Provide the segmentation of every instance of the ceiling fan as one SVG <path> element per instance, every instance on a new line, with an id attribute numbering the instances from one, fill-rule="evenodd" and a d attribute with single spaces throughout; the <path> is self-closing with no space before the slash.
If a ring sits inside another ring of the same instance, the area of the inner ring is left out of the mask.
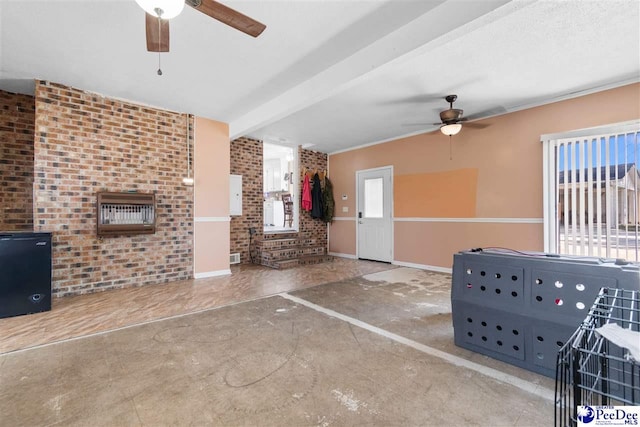
<path id="1" fill-rule="evenodd" d="M 443 97 L 449 104 L 449 108 L 440 112 L 439 114 L 441 122 L 431 124 L 439 127 L 440 130 L 444 135 L 449 136 L 450 160 L 452 158 L 451 147 L 451 137 L 459 133 L 462 128 L 462 123 L 466 123 L 465 126 L 482 129 L 490 125 L 485 123 L 470 122 L 468 121 L 476 120 L 504 113 L 507 110 L 501 106 L 465 117 L 463 117 L 463 109 L 454 108 L 453 104 L 457 99 L 457 95 L 454 94 Z M 411 102 L 418 102 L 423 103 L 432 101 L 433 97 L 429 95 L 417 95 L 408 100 Z M 408 123 L 404 126 L 419 126 L 432 125 L 426 123 Z"/>
<path id="2" fill-rule="evenodd" d="M 135 0 L 146 13 L 146 32 L 147 50 L 151 52 L 169 52 L 169 19 L 179 15 L 186 4 L 199 11 L 219 21 L 253 37 L 257 37 L 266 29 L 265 25 L 237 11 L 214 0 Z"/>
<path id="3" fill-rule="evenodd" d="M 472 119 L 471 117 L 463 117 L 463 109 L 458 109 L 453 107 L 453 103 L 457 100 L 457 95 L 453 94 L 454 95 L 448 95 L 444 98 L 449 104 L 449 109 L 440 112 L 440 117 L 441 123 L 434 123 L 434 125 L 439 125 L 442 133 L 448 136 L 456 135 L 462 128 L 462 123 Z M 470 123 L 466 126 L 481 128 L 487 126 L 475 123 Z"/>

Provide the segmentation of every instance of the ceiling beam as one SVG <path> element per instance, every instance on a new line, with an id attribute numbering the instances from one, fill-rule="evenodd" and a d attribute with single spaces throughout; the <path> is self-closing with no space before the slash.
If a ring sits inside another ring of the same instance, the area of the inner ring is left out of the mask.
<path id="1" fill-rule="evenodd" d="M 370 77 L 384 72 L 386 68 L 398 61 L 410 59 L 455 38 L 459 37 L 487 23 L 498 19 L 532 3 L 533 1 L 512 2 L 508 0 L 472 1 L 464 1 L 448 0 L 418 17 L 406 25 L 383 37 L 352 55 L 335 64 L 257 108 L 230 122 L 230 135 L 232 139 L 247 135 L 260 128 L 266 126 L 318 102 L 335 95 Z"/>

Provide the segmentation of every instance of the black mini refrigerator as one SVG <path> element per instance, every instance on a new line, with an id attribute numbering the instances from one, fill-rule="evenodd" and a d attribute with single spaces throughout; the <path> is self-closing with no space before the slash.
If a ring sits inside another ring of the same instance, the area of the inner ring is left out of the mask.
<path id="1" fill-rule="evenodd" d="M 0 318 L 40 312 L 51 310 L 52 251 L 51 246 L 51 233 L 15 232 L 0 232 Z"/>

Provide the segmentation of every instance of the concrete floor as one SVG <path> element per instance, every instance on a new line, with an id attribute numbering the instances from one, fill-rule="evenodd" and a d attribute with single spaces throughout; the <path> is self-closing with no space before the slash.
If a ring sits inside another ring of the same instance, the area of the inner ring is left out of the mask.
<path id="1" fill-rule="evenodd" d="M 450 312 L 450 276 L 405 268 L 398 268 L 291 292 L 35 348 L 0 355 L 0 425 L 82 425 L 86 426 L 171 425 L 381 425 L 493 426 L 550 425 L 553 421 L 553 381 L 454 346 Z"/>

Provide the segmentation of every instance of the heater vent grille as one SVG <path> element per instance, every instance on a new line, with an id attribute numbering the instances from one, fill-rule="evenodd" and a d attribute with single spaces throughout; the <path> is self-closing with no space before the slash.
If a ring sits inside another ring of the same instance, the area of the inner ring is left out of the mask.
<path id="1" fill-rule="evenodd" d="M 240 253 L 232 253 L 234 254 L 230 254 L 230 264 L 239 264 L 240 262 Z"/>

